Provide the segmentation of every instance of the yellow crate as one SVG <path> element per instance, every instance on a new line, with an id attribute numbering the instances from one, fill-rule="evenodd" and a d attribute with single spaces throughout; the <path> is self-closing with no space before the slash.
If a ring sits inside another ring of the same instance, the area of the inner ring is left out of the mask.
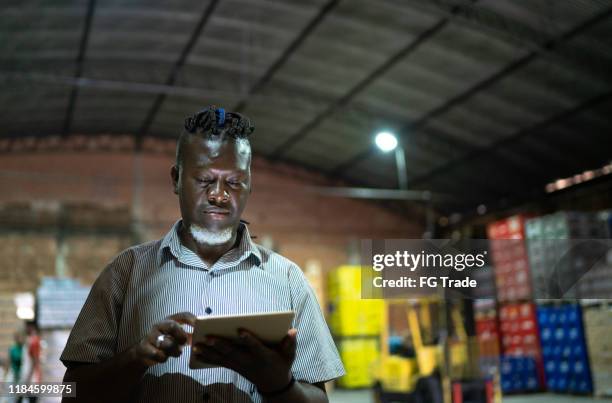
<path id="1" fill-rule="evenodd" d="M 337 336 L 343 337 L 345 336 L 376 335 L 380 333 L 382 324 L 382 316 L 384 312 L 384 300 L 361 298 L 361 270 L 359 266 L 342 266 L 329 273 L 328 282 L 328 317 L 331 330 Z"/>
<path id="2" fill-rule="evenodd" d="M 379 342 L 378 338 L 348 338 L 337 340 L 337 344 L 340 355 L 346 371 L 346 375 L 339 379 L 337 383 L 339 387 L 348 388 L 359 388 L 372 387 L 374 380 L 371 367 L 378 359 L 380 355 Z"/>
<path id="3" fill-rule="evenodd" d="M 333 270 L 328 275 L 328 298 L 330 301 L 339 300 L 352 300 L 361 299 L 361 271 L 360 266 L 341 266 Z"/>
<path id="4" fill-rule="evenodd" d="M 380 334 L 382 323 L 382 316 L 384 312 L 384 304 L 382 300 L 345 300 L 337 302 L 333 302 L 329 304 L 329 324 L 333 334 L 339 337 L 369 335 L 371 336 Z"/>

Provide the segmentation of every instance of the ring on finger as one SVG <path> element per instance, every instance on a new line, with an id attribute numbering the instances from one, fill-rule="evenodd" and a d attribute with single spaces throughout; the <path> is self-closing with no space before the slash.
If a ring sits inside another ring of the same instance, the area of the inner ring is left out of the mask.
<path id="1" fill-rule="evenodd" d="M 161 334 L 162 335 L 157 336 L 155 344 L 156 348 L 160 348 L 162 343 L 165 341 L 165 335 Z"/>

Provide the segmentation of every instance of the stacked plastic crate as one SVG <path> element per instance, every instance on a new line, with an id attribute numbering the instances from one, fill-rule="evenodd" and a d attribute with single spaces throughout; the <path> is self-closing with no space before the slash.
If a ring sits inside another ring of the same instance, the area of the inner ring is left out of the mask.
<path id="1" fill-rule="evenodd" d="M 554 241 L 546 241 L 544 237 L 544 221 L 542 217 L 527 219 L 525 226 L 527 245 L 532 282 L 534 294 L 535 298 L 544 298 L 548 296 L 548 291 L 549 284 L 546 277 L 549 276 L 549 271 L 548 266 L 554 255 L 548 253 L 547 245 Z"/>
<path id="2" fill-rule="evenodd" d="M 90 291 L 90 287 L 82 286 L 76 279 L 66 278 L 45 277 L 41 280 L 41 284 L 37 291 L 38 319 L 38 324 L 41 329 L 69 329 L 73 326 Z"/>
<path id="3" fill-rule="evenodd" d="M 612 210 L 595 213 L 590 215 L 589 226 L 591 228 L 589 232 L 589 243 L 594 246 L 586 250 L 594 253 L 594 256 L 585 256 L 579 263 L 586 264 L 583 268 L 585 272 L 577 284 L 577 293 L 580 298 L 590 298 L 607 299 L 612 298 Z M 581 249 L 587 249 L 582 246 Z M 597 258 L 603 255 L 603 258 Z"/>
<path id="4" fill-rule="evenodd" d="M 499 309 L 500 321 L 500 327 L 502 338 L 502 349 L 503 353 L 501 373 L 502 377 L 502 389 L 506 392 L 533 391 L 539 389 L 544 383 L 544 369 L 537 324 L 535 303 L 527 302 L 503 304 Z M 511 369 L 515 368 L 517 372 L 504 373 L 504 366 L 509 362 L 515 362 L 509 357 L 525 359 L 516 362 L 523 363 L 510 366 Z M 504 385 L 510 388 L 505 390 Z"/>
<path id="5" fill-rule="evenodd" d="M 545 367 L 547 388 L 552 391 L 562 393 L 579 393 L 584 394 L 592 392 L 592 383 L 584 331 L 582 321 L 581 308 L 576 302 L 556 305 L 542 305 L 537 307 L 538 322 L 541 333 L 541 340 Z"/>
<path id="6" fill-rule="evenodd" d="M 596 270 L 595 262 L 599 261 L 605 245 L 598 241 L 606 237 L 606 230 L 601 220 L 594 213 L 562 211 L 556 213 L 528 220 L 525 224 L 530 264 L 535 298 L 578 298 L 592 295 L 596 282 L 601 276 L 600 270 Z"/>
<path id="7" fill-rule="evenodd" d="M 482 374 L 486 375 L 490 375 L 494 369 L 498 368 L 499 364 L 500 348 L 499 339 L 500 341 L 499 329 L 496 311 L 496 304 L 494 299 L 476 299 L 474 303 L 475 321 L 476 335 L 479 351 L 479 367 Z"/>
<path id="8" fill-rule="evenodd" d="M 598 214 L 586 212 L 562 211 L 556 213 L 528 220 L 526 224 L 526 231 L 535 298 L 563 298 L 563 302 L 558 301 L 554 304 L 541 304 L 538 308 L 538 323 L 540 328 L 547 387 L 552 391 L 564 393 L 591 393 L 593 388 L 580 305 L 578 303 L 579 298 L 612 295 L 612 281 L 608 280 L 612 272 L 605 265 L 605 259 L 601 259 L 606 247 L 602 240 L 608 235 L 604 224 Z"/>
<path id="9" fill-rule="evenodd" d="M 328 298 L 329 314 L 328 321 L 347 374 L 336 382 L 339 387 L 350 388 L 372 387 L 373 380 L 370 368 L 371 364 L 379 358 L 380 347 L 379 343 L 384 305 L 383 301 L 379 299 L 361 299 L 361 270 L 359 266 L 342 266 L 330 272 L 328 278 Z"/>
<path id="10" fill-rule="evenodd" d="M 612 210 L 605 210 L 597 213 L 596 216 L 602 230 L 602 239 L 599 240 L 599 243 L 604 245 L 605 251 L 605 257 L 599 259 L 595 265 L 584 275 L 578 285 L 578 291 L 581 298 L 585 298 L 608 299 L 612 298 Z"/>
<path id="11" fill-rule="evenodd" d="M 504 393 L 514 393 L 534 390 L 538 389 L 537 366 L 535 358 L 522 356 L 503 356 L 500 364 L 501 382 L 501 388 Z"/>
<path id="12" fill-rule="evenodd" d="M 527 217 L 522 214 L 489 224 L 487 233 L 490 240 L 492 260 L 494 265 L 497 294 L 502 355 L 500 368 L 502 389 L 504 393 L 532 391 L 540 389 L 544 382 L 544 370 L 537 325 L 535 305 L 532 301 L 532 290 L 528 256 L 525 240 L 525 224 Z"/>
<path id="13" fill-rule="evenodd" d="M 487 229 L 495 272 L 495 278 L 497 290 L 497 298 L 499 302 L 507 302 L 531 299 L 532 295 L 528 256 L 525 241 L 524 232 L 526 217 L 518 215 L 490 224 Z"/>
<path id="14" fill-rule="evenodd" d="M 49 382 L 60 382 L 66 369 L 59 359 L 68 338 L 71 329 L 75 322 L 90 291 L 90 287 L 82 286 L 79 281 L 69 278 L 43 277 L 37 292 L 37 319 L 41 334 L 41 338 L 45 347 L 42 352 L 41 367 L 43 379 Z"/>

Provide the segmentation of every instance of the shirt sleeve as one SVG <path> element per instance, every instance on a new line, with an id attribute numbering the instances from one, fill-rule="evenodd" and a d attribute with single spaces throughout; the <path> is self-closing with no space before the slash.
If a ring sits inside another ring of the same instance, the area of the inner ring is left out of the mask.
<path id="1" fill-rule="evenodd" d="M 131 252 L 128 250 L 123 252 L 112 261 L 102 272 L 95 282 L 85 302 L 73 327 L 64 350 L 60 359 L 68 368 L 72 362 L 89 363 L 96 363 L 104 361 L 114 356 L 116 352 L 118 331 L 126 285 L 126 278 L 132 263 Z"/>
<path id="2" fill-rule="evenodd" d="M 312 288 L 298 266 L 292 266 L 289 273 L 289 281 L 291 289 L 293 310 L 296 314 L 293 325 L 297 330 L 297 343 L 296 356 L 292 368 L 292 372 L 296 380 L 311 383 L 325 382 L 343 376 L 345 371 L 337 349 L 330 333 L 319 304 Z"/>

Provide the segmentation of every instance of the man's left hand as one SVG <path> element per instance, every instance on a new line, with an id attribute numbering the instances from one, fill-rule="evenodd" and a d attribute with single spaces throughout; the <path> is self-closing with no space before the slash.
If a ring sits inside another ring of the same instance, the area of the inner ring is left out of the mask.
<path id="1" fill-rule="evenodd" d="M 290 329 L 279 345 L 270 346 L 265 344 L 249 331 L 242 329 L 239 332 L 239 338 L 232 340 L 211 336 L 207 337 L 205 343 L 199 343 L 193 346 L 191 354 L 196 354 L 201 361 L 231 369 L 242 375 L 256 386 L 261 393 L 269 393 L 281 390 L 288 385 L 291 380 L 291 367 L 295 358 L 297 329 Z"/>

